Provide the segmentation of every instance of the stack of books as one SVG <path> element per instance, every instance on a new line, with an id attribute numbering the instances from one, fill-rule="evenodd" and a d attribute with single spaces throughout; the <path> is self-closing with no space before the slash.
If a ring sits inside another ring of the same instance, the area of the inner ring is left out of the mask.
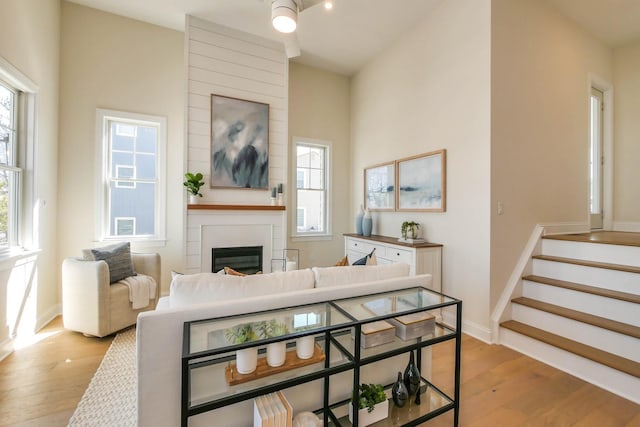
<path id="1" fill-rule="evenodd" d="M 293 413 L 292 408 L 288 401 L 282 392 L 278 392 L 260 396 L 254 400 L 254 427 L 292 427 L 293 417 Z"/>

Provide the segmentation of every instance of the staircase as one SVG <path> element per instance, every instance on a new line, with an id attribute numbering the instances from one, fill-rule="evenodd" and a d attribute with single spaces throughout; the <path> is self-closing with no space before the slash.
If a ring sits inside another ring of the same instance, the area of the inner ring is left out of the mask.
<path id="1" fill-rule="evenodd" d="M 549 236 L 542 238 L 541 254 L 532 256 L 532 273 L 523 277 L 521 295 L 511 299 L 511 319 L 500 323 L 500 343 L 613 392 L 640 404 L 640 236 L 637 246 L 633 243 L 616 244 L 615 240 L 605 243 L 585 241 L 574 236 Z"/>

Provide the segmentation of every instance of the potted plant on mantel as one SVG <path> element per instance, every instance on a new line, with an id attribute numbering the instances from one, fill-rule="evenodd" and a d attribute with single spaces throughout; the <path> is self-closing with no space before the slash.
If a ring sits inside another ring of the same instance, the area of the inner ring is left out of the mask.
<path id="1" fill-rule="evenodd" d="M 199 197 L 203 197 L 199 190 L 202 185 L 204 185 L 203 177 L 203 173 L 197 173 L 195 174 L 188 172 L 185 175 L 186 180 L 182 183 L 186 187 L 189 194 L 189 204 L 197 204 L 199 201 Z"/>
<path id="2" fill-rule="evenodd" d="M 401 231 L 403 240 L 412 239 L 416 239 L 417 237 L 417 231 L 420 227 L 419 223 L 412 221 L 404 221 L 401 226 Z"/>
<path id="3" fill-rule="evenodd" d="M 388 417 L 389 403 L 383 388 L 381 384 L 360 384 L 358 394 L 358 427 L 364 427 L 379 421 Z M 349 420 L 353 424 L 353 405 L 349 404 Z"/>

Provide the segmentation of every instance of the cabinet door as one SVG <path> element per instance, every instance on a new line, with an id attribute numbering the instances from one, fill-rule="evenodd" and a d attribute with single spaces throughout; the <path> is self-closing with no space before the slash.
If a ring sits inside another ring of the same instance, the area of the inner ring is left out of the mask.
<path id="1" fill-rule="evenodd" d="M 441 258 L 442 248 L 438 247 L 434 248 L 422 248 L 417 250 L 416 263 L 416 274 L 432 274 L 432 284 L 430 288 L 438 292 L 442 292 L 441 281 Z"/>

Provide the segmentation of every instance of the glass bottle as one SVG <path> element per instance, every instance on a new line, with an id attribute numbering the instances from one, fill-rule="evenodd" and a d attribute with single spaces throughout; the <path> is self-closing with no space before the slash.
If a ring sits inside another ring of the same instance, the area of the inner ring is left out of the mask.
<path id="1" fill-rule="evenodd" d="M 410 396 L 415 395 L 420 385 L 421 380 L 420 373 L 415 363 L 413 351 L 411 351 L 409 363 L 405 369 L 403 378 L 406 387 Z"/>
<path id="2" fill-rule="evenodd" d="M 408 392 L 403 380 L 401 372 L 398 372 L 397 381 L 393 384 L 391 393 L 393 401 L 397 407 L 403 407 L 407 401 L 409 396 Z"/>

